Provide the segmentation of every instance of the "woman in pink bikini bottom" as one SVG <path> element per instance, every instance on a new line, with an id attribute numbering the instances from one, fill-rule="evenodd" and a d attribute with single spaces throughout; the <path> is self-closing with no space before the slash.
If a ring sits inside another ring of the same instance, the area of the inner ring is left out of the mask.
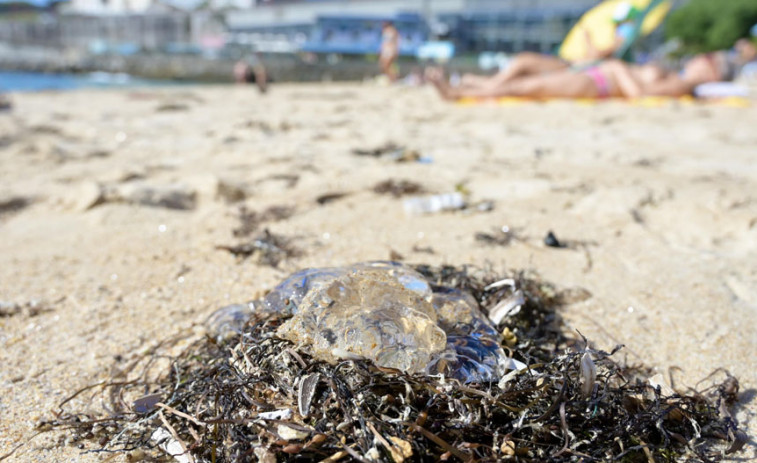
<path id="1" fill-rule="evenodd" d="M 669 72 L 652 65 L 639 66 L 630 65 L 618 60 L 608 61 L 581 71 L 566 71 L 549 74 L 519 78 L 495 87 L 485 88 L 454 87 L 450 86 L 442 71 L 436 68 L 427 68 L 426 77 L 437 89 L 444 99 L 503 97 L 507 96 L 537 98 L 581 98 L 638 97 L 655 95 L 676 97 L 691 94 L 696 86 L 705 83 L 726 80 L 728 76 L 706 55 L 697 55 L 687 63 L 682 73 Z"/>
<path id="2" fill-rule="evenodd" d="M 598 98 L 608 98 L 611 94 L 610 86 L 607 78 L 602 70 L 597 66 L 593 66 L 583 71 L 583 73 L 592 79 L 596 88 Z"/>

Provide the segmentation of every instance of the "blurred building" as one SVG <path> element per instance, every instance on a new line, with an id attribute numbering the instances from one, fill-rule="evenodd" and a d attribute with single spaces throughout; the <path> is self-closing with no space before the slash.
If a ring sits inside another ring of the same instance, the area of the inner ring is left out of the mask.
<path id="1" fill-rule="evenodd" d="M 380 25 L 382 21 L 393 21 L 400 31 L 402 54 L 412 54 L 424 41 L 440 37 L 453 42 L 459 52 L 475 52 L 487 50 L 514 52 L 526 50 L 549 52 L 557 47 L 572 26 L 586 10 L 597 4 L 598 0 L 345 0 L 258 0 L 251 8 L 226 12 L 226 20 L 232 42 L 244 42 L 261 50 L 280 49 L 300 49 L 317 53 L 361 54 L 375 53 L 380 44 Z"/>
<path id="2" fill-rule="evenodd" d="M 482 51 L 513 52 L 528 50 L 547 52 L 554 51 L 571 27 L 586 10 L 597 4 L 600 0 L 66 0 L 55 15 L 19 20 L 0 20 L 0 41 L 12 45 L 26 45 L 86 49 L 93 53 L 126 55 L 147 51 L 163 51 L 174 54 L 224 54 L 228 56 L 239 56 L 254 50 L 266 53 L 290 53 L 302 51 L 317 54 L 342 55 L 361 55 L 377 53 L 381 42 L 381 25 L 383 21 L 393 21 L 400 34 L 401 55 L 414 56 L 422 45 L 429 40 L 443 39 L 453 43 L 458 54 L 477 53 Z M 46 3 L 54 0 L 32 0 Z"/>

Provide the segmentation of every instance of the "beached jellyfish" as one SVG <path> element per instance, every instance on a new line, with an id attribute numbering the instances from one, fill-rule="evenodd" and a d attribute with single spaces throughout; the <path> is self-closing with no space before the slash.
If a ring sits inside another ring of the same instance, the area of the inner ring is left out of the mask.
<path id="1" fill-rule="evenodd" d="M 278 331 L 279 335 L 297 344 L 309 345 L 317 357 L 332 360 L 348 357 L 359 357 L 371 359 L 381 366 L 412 372 L 419 372 L 446 346 L 446 333 L 437 325 L 436 314 L 427 294 L 409 289 L 389 268 L 362 266 L 354 266 L 331 281 L 312 288 L 303 299 L 292 317 Z"/>
<path id="2" fill-rule="evenodd" d="M 241 333 L 245 325 L 252 315 L 254 309 L 252 304 L 248 303 L 246 304 L 234 304 L 223 307 L 215 311 L 205 322 L 209 333 L 217 339 L 221 339 Z"/>
<path id="3" fill-rule="evenodd" d="M 311 289 L 316 289 L 325 283 L 328 283 L 339 277 L 361 269 L 377 269 L 389 274 L 406 288 L 430 300 L 431 296 L 431 290 L 429 285 L 422 275 L 403 265 L 394 262 L 377 261 L 355 264 L 351 266 L 343 267 L 309 268 L 301 270 L 291 275 L 278 285 L 260 301 L 260 310 L 288 314 L 294 314 L 303 299 Z"/>
<path id="4" fill-rule="evenodd" d="M 409 267 L 393 262 L 367 262 L 350 266 L 302 270 L 293 274 L 278 285 L 264 298 L 251 304 L 254 310 L 291 316 L 278 330 L 278 335 L 310 350 L 315 357 L 328 361 L 338 361 L 345 358 L 368 358 L 380 366 L 397 369 L 410 373 L 441 374 L 467 382 L 494 382 L 512 365 L 500 345 L 500 335 L 480 309 L 476 300 L 469 294 L 455 289 L 431 286 L 423 276 Z M 214 318 L 223 321 L 230 317 L 234 320 L 232 331 L 239 328 L 237 316 L 245 311 L 226 308 L 228 314 Z"/>

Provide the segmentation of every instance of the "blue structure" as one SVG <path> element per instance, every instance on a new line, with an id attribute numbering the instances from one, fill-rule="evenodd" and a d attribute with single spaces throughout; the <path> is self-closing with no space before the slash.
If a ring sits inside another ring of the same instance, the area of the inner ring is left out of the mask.
<path id="1" fill-rule="evenodd" d="M 4 5 L 27 5 L 34 8 L 42 9 L 47 8 L 53 6 L 58 3 L 61 3 L 68 0 L 0 0 L 0 8 Z"/>
<path id="2" fill-rule="evenodd" d="M 400 14 L 393 16 L 369 16 L 329 15 L 319 16 L 308 41 L 301 47 L 302 51 L 317 53 L 328 53 L 352 55 L 378 54 L 382 39 L 382 24 L 387 21 L 393 23 L 400 35 L 400 55 L 407 56 L 416 56 L 418 48 L 429 38 L 428 27 L 424 19 L 419 14 Z"/>
<path id="3" fill-rule="evenodd" d="M 487 50 L 494 50 L 509 53 L 524 51 L 551 52 L 557 48 L 572 27 L 586 10 L 573 8 L 542 8 L 536 9 L 520 8 L 516 9 L 493 11 L 472 11 L 453 14 L 440 15 L 439 20 L 446 25 L 450 33 L 447 39 L 455 43 L 457 50 L 461 52 L 477 52 Z"/>
<path id="4" fill-rule="evenodd" d="M 409 2 L 403 12 L 383 15 L 370 13 L 360 14 L 332 13 L 338 6 L 334 0 L 306 0 L 315 3 L 322 1 L 329 6 L 324 13 L 300 17 L 292 14 L 290 20 L 300 22 L 296 24 L 277 23 L 273 18 L 268 24 L 259 21 L 250 26 L 238 26 L 230 32 L 249 35 L 249 43 L 259 41 L 250 34 L 278 34 L 293 43 L 292 49 L 321 54 L 362 55 L 378 53 L 381 43 L 381 24 L 386 21 L 393 22 L 400 35 L 400 55 L 416 56 L 423 43 L 436 40 L 453 43 L 455 54 L 475 54 L 485 51 L 512 53 L 523 51 L 554 52 L 572 27 L 596 0 L 485 0 L 464 2 L 470 6 L 432 12 L 432 7 L 422 16 L 420 2 Z M 425 0 L 430 5 L 433 0 Z"/>

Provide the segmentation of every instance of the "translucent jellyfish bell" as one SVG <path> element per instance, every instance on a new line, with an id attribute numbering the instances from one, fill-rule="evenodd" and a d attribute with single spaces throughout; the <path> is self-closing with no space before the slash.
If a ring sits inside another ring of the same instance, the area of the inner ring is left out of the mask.
<path id="1" fill-rule="evenodd" d="M 410 290 L 386 269 L 366 266 L 353 268 L 330 283 L 314 288 L 302 300 L 298 310 L 278 331 L 279 335 L 297 344 L 309 345 L 318 358 L 334 361 L 349 355 L 373 360 L 381 366 L 400 369 L 411 373 L 422 371 L 435 354 L 442 352 L 446 345 L 446 334 L 437 324 L 433 307 L 421 294 Z"/>
<path id="2" fill-rule="evenodd" d="M 263 309 L 271 312 L 289 314 L 295 313 L 302 300 L 308 293 L 312 289 L 333 280 L 347 271 L 345 268 L 308 268 L 299 271 L 291 275 L 277 286 L 269 293 L 264 298 L 261 305 Z"/>
<path id="3" fill-rule="evenodd" d="M 218 339 L 222 339 L 242 332 L 245 325 L 252 315 L 253 311 L 251 304 L 232 304 L 217 310 L 207 319 L 205 324 L 209 335 Z"/>
<path id="4" fill-rule="evenodd" d="M 449 334 L 458 334 L 465 335 L 473 333 L 485 334 L 490 336 L 497 337 L 498 333 L 486 316 L 481 311 L 477 302 L 473 296 L 468 293 L 453 288 L 437 287 L 433 294 L 432 303 L 437 315 L 439 325 Z"/>
<path id="5" fill-rule="evenodd" d="M 475 333 L 467 336 L 453 335 L 447 335 L 447 349 L 430 363 L 424 371 L 428 374 L 442 374 L 466 382 L 495 382 L 507 370 L 508 358 L 495 338 Z"/>
<path id="6" fill-rule="evenodd" d="M 477 301 L 469 294 L 455 289 L 432 287 L 422 275 L 407 266 L 392 262 L 367 262 L 344 267 L 306 269 L 293 274 L 278 285 L 263 299 L 247 305 L 231 306 L 221 309 L 209 319 L 226 334 L 239 332 L 250 315 L 249 308 L 270 313 L 279 313 L 292 316 L 278 329 L 278 335 L 310 350 L 315 357 L 328 361 L 338 361 L 345 358 L 366 358 L 383 367 L 395 368 L 410 373 L 441 374 L 467 382 L 489 382 L 498 380 L 512 364 L 500 346 L 500 335 L 480 310 Z"/>

